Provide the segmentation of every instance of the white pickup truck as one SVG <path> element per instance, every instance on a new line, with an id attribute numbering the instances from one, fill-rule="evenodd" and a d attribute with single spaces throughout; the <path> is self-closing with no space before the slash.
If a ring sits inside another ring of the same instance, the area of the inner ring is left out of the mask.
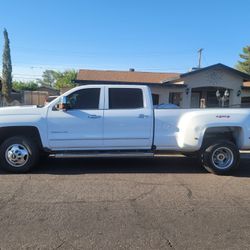
<path id="1" fill-rule="evenodd" d="M 202 164 L 208 171 L 218 174 L 226 173 L 234 169 L 238 166 L 240 158 L 239 149 L 250 149 L 250 111 L 245 109 L 154 109 L 153 107 L 150 89 L 146 86 L 136 85 L 85 85 L 72 89 L 43 107 L 30 106 L 0 108 L 0 163 L 2 168 L 8 171 L 19 173 L 27 172 L 36 164 L 40 156 L 69 157 L 152 157 L 158 154 L 173 152 L 179 152 L 185 155 L 195 155 L 200 159 Z"/>

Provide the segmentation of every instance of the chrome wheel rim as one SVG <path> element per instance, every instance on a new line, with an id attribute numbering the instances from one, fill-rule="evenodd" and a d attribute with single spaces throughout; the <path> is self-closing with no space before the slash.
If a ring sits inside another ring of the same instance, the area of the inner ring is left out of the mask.
<path id="1" fill-rule="evenodd" d="M 225 147 L 220 147 L 215 150 L 212 155 L 212 162 L 215 167 L 219 169 L 225 169 L 229 168 L 232 164 L 234 160 L 234 155 L 232 151 L 229 148 Z"/>
<path id="2" fill-rule="evenodd" d="M 27 149 L 24 145 L 18 144 L 14 144 L 10 146 L 9 146 L 6 151 L 5 154 L 6 161 L 12 166 L 15 167 L 20 167 L 24 166 L 27 162 L 29 158 L 29 153 Z"/>

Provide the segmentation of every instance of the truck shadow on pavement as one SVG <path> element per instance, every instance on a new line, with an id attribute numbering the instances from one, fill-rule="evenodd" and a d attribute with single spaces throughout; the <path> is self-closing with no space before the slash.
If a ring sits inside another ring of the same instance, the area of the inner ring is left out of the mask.
<path id="1" fill-rule="evenodd" d="M 79 159 L 49 159 L 43 160 L 43 158 L 35 168 L 28 174 L 39 174 L 62 175 L 70 175 L 93 174 L 120 173 L 140 173 L 149 174 L 153 173 L 172 174 L 209 174 L 201 165 L 199 161 L 195 158 L 177 157 L 165 157 L 167 158 L 144 159 L 137 159 L 139 158 L 131 159 L 125 158 L 113 159 L 102 158 L 96 159 L 97 158 Z M 230 175 L 237 177 L 250 177 L 250 159 L 242 159 L 239 168 L 233 173 Z M 9 174 L 0 170 L 0 174 Z"/>
<path id="2" fill-rule="evenodd" d="M 126 159 L 122 158 L 116 159 L 57 159 L 49 159 L 42 161 L 32 170 L 31 174 L 44 174 L 67 175 L 94 174 L 117 173 L 162 173 L 169 174 L 167 173 L 182 174 L 207 174 L 207 171 L 203 168 L 198 160 L 194 158 L 178 157 L 169 157 L 165 158 L 145 159 Z M 250 177 L 250 159 L 242 159 L 239 167 L 232 175 L 236 177 Z"/>

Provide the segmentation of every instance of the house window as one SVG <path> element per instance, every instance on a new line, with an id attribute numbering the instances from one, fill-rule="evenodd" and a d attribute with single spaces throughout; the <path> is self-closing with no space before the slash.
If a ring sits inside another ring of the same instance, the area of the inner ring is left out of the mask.
<path id="1" fill-rule="evenodd" d="M 209 108 L 221 107 L 221 103 L 219 101 L 216 96 L 216 91 L 208 91 L 207 94 L 206 107 Z M 224 107 L 229 107 L 229 99 L 224 102 Z M 224 89 L 222 92 L 224 93 Z"/>
<path id="2" fill-rule="evenodd" d="M 170 93 L 169 94 L 169 103 L 176 104 L 174 105 L 180 106 L 182 99 L 182 93 L 180 92 L 172 92 Z"/>
<path id="3" fill-rule="evenodd" d="M 242 97 L 241 100 L 241 107 L 249 108 L 250 106 L 250 97 Z"/>
<path id="4" fill-rule="evenodd" d="M 158 105 L 159 103 L 159 94 L 152 94 L 153 104 L 154 105 Z"/>

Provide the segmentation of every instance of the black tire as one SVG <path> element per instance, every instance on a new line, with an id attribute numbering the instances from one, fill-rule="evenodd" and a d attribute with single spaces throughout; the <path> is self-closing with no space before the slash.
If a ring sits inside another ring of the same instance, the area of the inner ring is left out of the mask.
<path id="1" fill-rule="evenodd" d="M 43 151 L 40 151 L 39 157 L 39 161 L 43 163 L 44 163 L 45 161 L 46 163 L 49 158 L 50 153 L 47 152 L 42 150 Z"/>
<path id="2" fill-rule="evenodd" d="M 206 144 L 203 148 L 201 152 L 201 161 L 203 166 L 207 171 L 212 173 L 221 175 L 230 173 L 238 167 L 240 160 L 240 155 L 239 150 L 235 144 L 233 142 L 224 140 L 224 141 L 211 142 Z"/>
<path id="3" fill-rule="evenodd" d="M 39 158 L 39 149 L 37 144 L 32 140 L 26 137 L 21 136 L 17 136 L 6 139 L 1 145 L 0 148 L 0 167 L 6 171 L 16 173 L 24 173 L 30 171 L 33 166 L 38 162 Z M 21 160 L 20 160 L 16 157 L 20 157 Z M 15 152 L 15 153 L 13 157 L 13 152 Z M 23 152 L 22 154 L 19 152 Z"/>

